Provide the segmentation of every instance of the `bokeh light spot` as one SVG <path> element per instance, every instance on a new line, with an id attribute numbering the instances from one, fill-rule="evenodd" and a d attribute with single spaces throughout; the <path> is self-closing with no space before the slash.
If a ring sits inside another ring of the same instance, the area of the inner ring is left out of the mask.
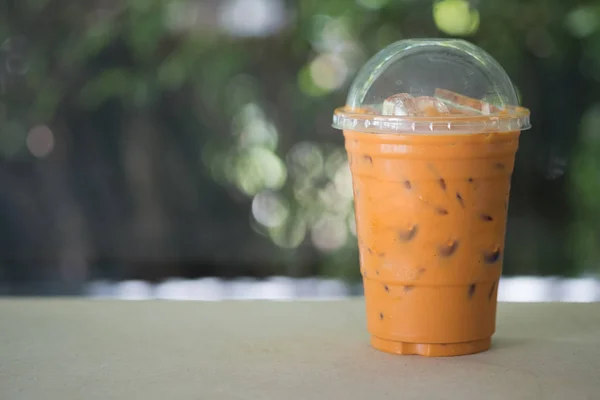
<path id="1" fill-rule="evenodd" d="M 351 172 L 348 163 L 346 162 L 339 167 L 335 174 L 334 179 L 335 188 L 340 195 L 346 199 L 351 200 L 353 197 L 353 192 Z"/>
<path id="2" fill-rule="evenodd" d="M 50 128 L 44 125 L 40 125 L 31 129 L 28 134 L 26 140 L 26 144 L 29 151 L 36 157 L 41 158 L 46 156 L 50 154 L 54 148 L 55 141 L 54 136 Z"/>
<path id="3" fill-rule="evenodd" d="M 242 107 L 239 113 L 234 119 L 233 125 L 234 133 L 239 136 L 239 145 L 243 148 L 247 148 L 255 146 L 259 146 L 271 150 L 275 150 L 278 142 L 278 133 L 273 124 L 266 120 L 264 113 L 260 107 L 254 103 L 249 103 Z"/>
<path id="4" fill-rule="evenodd" d="M 313 97 L 317 97 L 322 96 L 328 93 L 328 91 L 321 88 L 315 84 L 312 78 L 311 73 L 309 66 L 305 66 L 299 71 L 297 81 L 298 79 L 298 87 L 302 93 L 303 93 L 307 96 Z"/>
<path id="5" fill-rule="evenodd" d="M 319 249 L 326 252 L 337 250 L 345 244 L 348 234 L 348 229 L 346 225 L 345 220 L 333 215 L 325 215 L 314 224 L 311 230 L 311 238 L 314 245 Z"/>
<path id="6" fill-rule="evenodd" d="M 325 91 L 331 91 L 339 88 L 343 84 L 347 77 L 348 73 L 348 69 L 345 64 L 344 60 L 332 54 L 321 54 L 312 61 L 309 67 L 311 78 L 316 86 Z"/>
<path id="7" fill-rule="evenodd" d="M 283 27 L 286 17 L 286 10 L 281 0 L 229 0 L 220 2 L 221 6 L 219 17 L 219 21 L 223 29 L 233 36 L 260 37 L 271 35 L 277 32 Z"/>
<path id="8" fill-rule="evenodd" d="M 257 222 L 258 222 L 266 227 L 276 227 L 284 223 L 289 214 L 289 207 L 283 196 L 271 191 L 263 191 L 255 196 L 252 203 L 252 213 Z"/>
<path id="9" fill-rule="evenodd" d="M 292 218 L 288 218 L 285 224 L 269 229 L 269 234 L 273 243 L 282 248 L 291 249 L 296 248 L 301 245 L 305 238 L 307 228 L 305 220 L 302 218 L 297 216 Z"/>
<path id="10" fill-rule="evenodd" d="M 478 10 L 474 9 L 467 0 L 440 0 L 434 5 L 433 12 L 434 21 L 439 30 L 449 35 L 456 36 L 467 36 L 475 33 L 479 27 L 480 18 Z"/>
<path id="11" fill-rule="evenodd" d="M 568 13 L 565 19 L 565 25 L 570 34 L 576 37 L 581 38 L 587 37 L 596 31 L 599 25 L 599 17 L 596 9 L 588 6 L 579 6 Z"/>
<path id="12" fill-rule="evenodd" d="M 278 189 L 282 187 L 286 180 L 287 176 L 287 170 L 285 165 L 279 157 L 270 150 L 260 147 L 254 147 L 242 154 L 237 161 L 236 166 L 236 182 L 238 187 L 248 195 L 254 195 L 264 189 Z"/>
<path id="13" fill-rule="evenodd" d="M 325 172 L 328 177 L 333 179 L 338 171 L 338 170 L 343 164 L 347 163 L 347 156 L 346 151 L 342 148 L 337 148 L 332 150 L 328 156 L 325 165 Z"/>
<path id="14" fill-rule="evenodd" d="M 322 174 L 324 161 L 322 152 L 320 148 L 317 144 L 309 142 L 301 142 L 294 145 L 287 155 L 286 160 L 291 174 L 294 179 L 301 181 L 305 181 L 319 176 Z"/>
<path id="15" fill-rule="evenodd" d="M 319 199 L 321 204 L 328 210 L 332 213 L 346 215 L 348 211 L 349 199 L 341 195 L 336 186 L 333 182 L 329 182 L 323 189 L 319 191 Z"/>

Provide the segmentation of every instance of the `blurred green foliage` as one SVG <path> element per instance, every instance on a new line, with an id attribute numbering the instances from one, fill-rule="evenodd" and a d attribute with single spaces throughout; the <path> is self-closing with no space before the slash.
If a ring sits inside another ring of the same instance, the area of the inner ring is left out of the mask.
<path id="1" fill-rule="evenodd" d="M 4 0 L 0 7 L 0 151 L 3 156 L 0 197 L 6 217 L 0 225 L 6 277 L 19 277 L 26 265 L 61 265 L 40 272 L 32 266 L 30 277 L 77 281 L 93 276 L 157 278 L 177 274 L 263 275 L 280 273 L 298 276 L 318 273 L 354 279 L 359 278 L 349 178 L 341 136 L 329 127 L 332 110 L 343 103 L 348 86 L 361 63 L 385 45 L 407 37 L 464 36 L 496 57 L 516 83 L 522 102 L 532 110 L 534 129 L 523 134 L 513 182 L 505 266 L 506 274 L 574 274 L 597 271 L 600 258 L 600 138 L 600 4 L 591 1 L 533 0 L 472 1 L 310 0 L 298 2 L 257 1 L 109 0 L 64 3 L 57 0 Z M 267 33 L 239 34 L 242 22 L 225 22 L 223 14 L 245 4 L 252 10 L 271 10 L 258 18 L 248 13 L 242 23 L 275 21 Z M 37 143 L 31 129 L 42 125 L 51 128 L 52 147 Z M 285 13 L 274 15 L 276 2 Z"/>

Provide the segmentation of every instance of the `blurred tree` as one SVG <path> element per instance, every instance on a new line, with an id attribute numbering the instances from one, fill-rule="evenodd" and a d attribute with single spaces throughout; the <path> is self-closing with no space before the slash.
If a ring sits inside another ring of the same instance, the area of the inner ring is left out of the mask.
<path id="1" fill-rule="evenodd" d="M 598 269 L 598 190 L 594 191 L 596 146 L 593 133 L 600 79 L 600 7 L 592 1 L 489 1 L 444 0 L 431 3 L 381 0 L 284 2 L 272 0 L 216 1 L 112 0 L 66 3 L 55 0 L 6 0 L 0 4 L 0 198 L 4 216 L 0 225 L 0 250 L 4 280 L 57 282 L 53 290 L 74 291 L 89 277 L 161 279 L 169 275 L 311 275 L 317 273 L 358 279 L 350 180 L 341 137 L 330 128 L 331 111 L 340 104 L 358 67 L 379 48 L 402 38 L 462 35 L 491 52 L 513 77 L 524 104 L 532 109 L 534 129 L 523 134 L 513 183 L 505 271 L 510 274 L 570 274 Z"/>

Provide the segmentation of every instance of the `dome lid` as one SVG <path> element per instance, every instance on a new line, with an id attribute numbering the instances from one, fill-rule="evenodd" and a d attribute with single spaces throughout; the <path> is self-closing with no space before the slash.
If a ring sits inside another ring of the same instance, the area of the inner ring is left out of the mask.
<path id="1" fill-rule="evenodd" d="M 530 128 L 529 110 L 518 106 L 518 98 L 512 82 L 502 67 L 487 53 L 478 47 L 464 40 L 448 39 L 399 40 L 379 52 L 365 64 L 356 77 L 350 89 L 345 107 L 336 110 L 333 119 L 334 128 L 374 133 L 413 133 L 448 134 L 516 131 Z"/>

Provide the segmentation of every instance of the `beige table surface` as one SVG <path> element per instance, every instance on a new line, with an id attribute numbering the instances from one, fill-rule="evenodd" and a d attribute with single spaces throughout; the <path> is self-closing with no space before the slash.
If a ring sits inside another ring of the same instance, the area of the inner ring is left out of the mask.
<path id="1" fill-rule="evenodd" d="M 600 304 L 503 304 L 499 305 L 498 326 L 492 350 L 478 355 L 436 359 L 413 356 L 393 356 L 370 349 L 365 329 L 363 303 L 358 300 L 319 302 L 176 302 L 156 301 L 136 302 L 93 300 L 0 300 L 0 399 L 54 400 L 81 399 L 336 399 L 600 399 Z"/>

